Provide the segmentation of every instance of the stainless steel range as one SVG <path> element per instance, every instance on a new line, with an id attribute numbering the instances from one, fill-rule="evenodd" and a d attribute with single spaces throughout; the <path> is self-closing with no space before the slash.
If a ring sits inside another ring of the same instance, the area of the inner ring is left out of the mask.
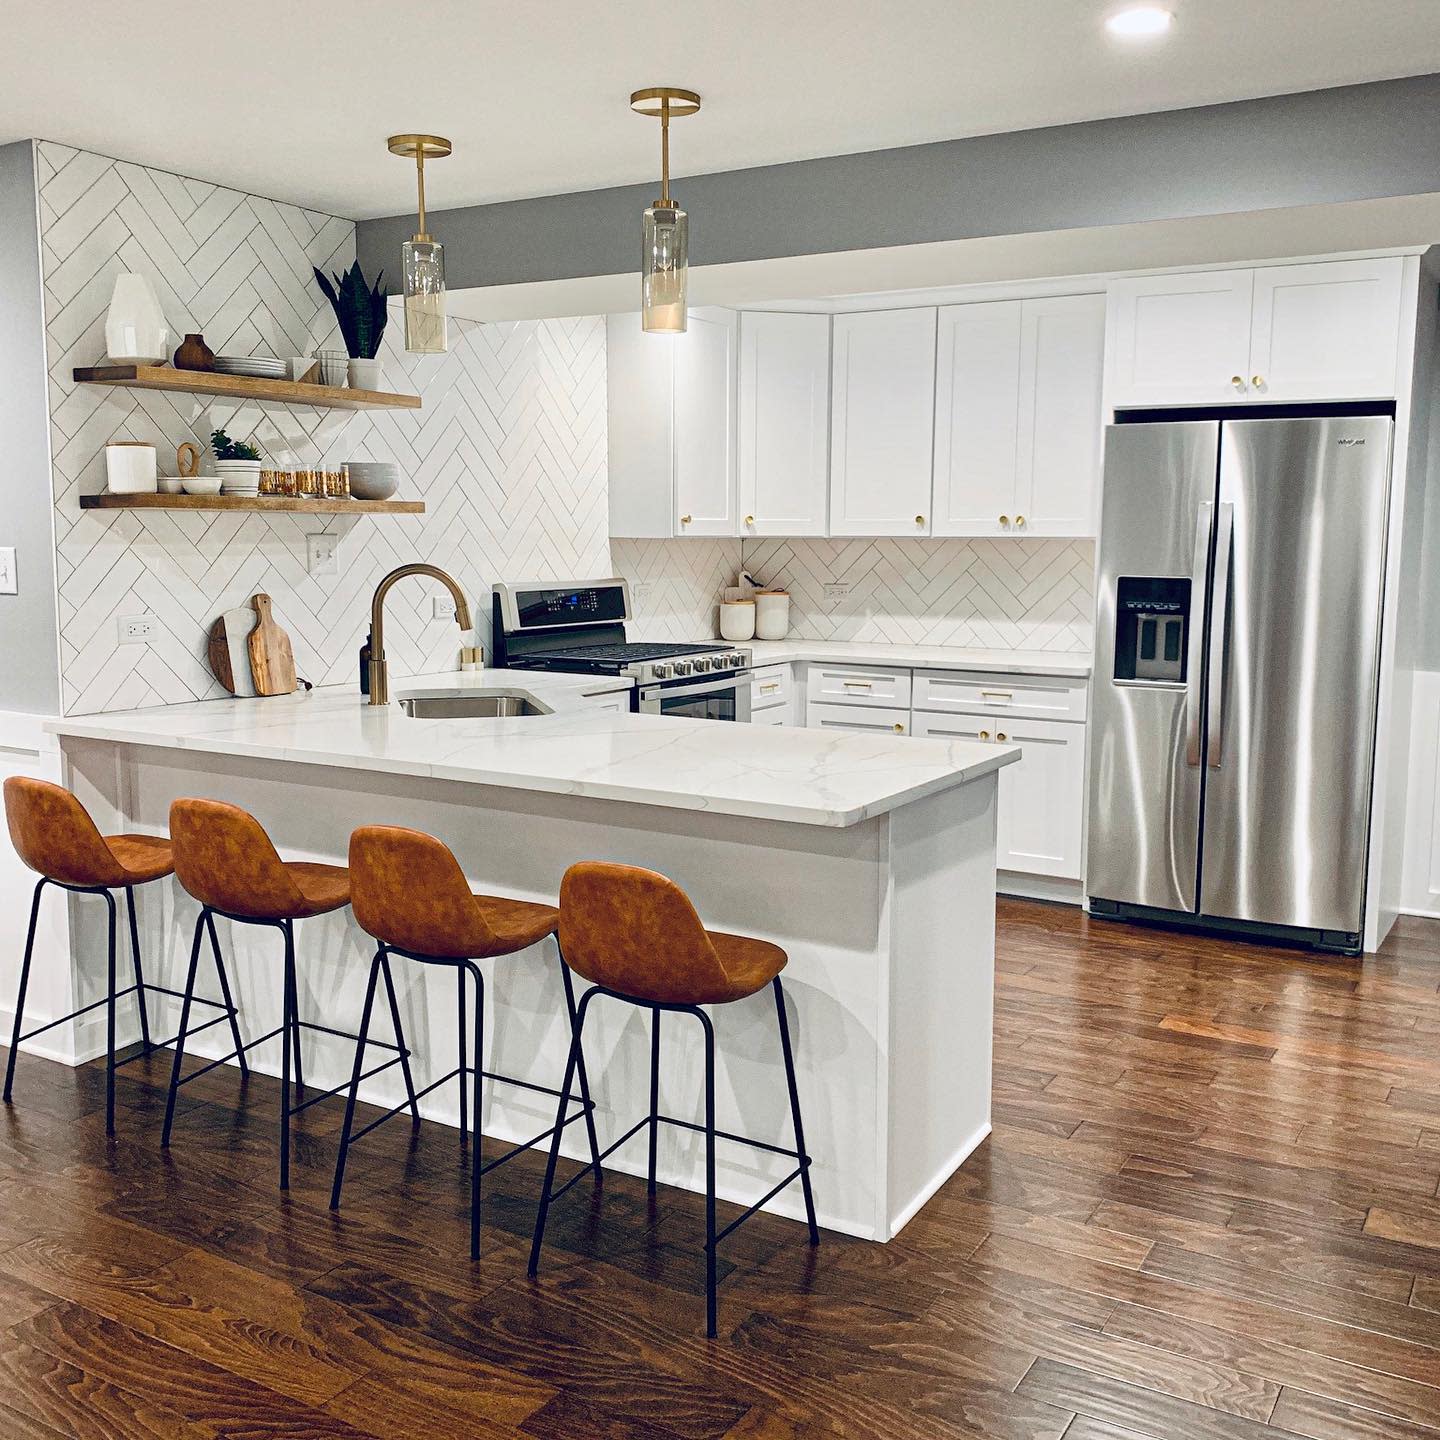
<path id="1" fill-rule="evenodd" d="M 499 667 L 627 677 L 635 681 L 630 708 L 638 712 L 690 718 L 749 721 L 751 652 L 713 642 L 696 644 L 628 642 L 624 625 L 632 618 L 627 581 L 618 577 L 601 580 L 559 583 L 551 581 L 499 583 L 493 587 L 493 662 Z"/>

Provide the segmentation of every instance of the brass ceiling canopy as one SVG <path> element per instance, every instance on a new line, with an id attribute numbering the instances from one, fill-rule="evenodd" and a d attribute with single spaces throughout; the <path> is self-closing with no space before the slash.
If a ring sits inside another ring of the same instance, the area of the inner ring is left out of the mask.
<path id="1" fill-rule="evenodd" d="M 421 158 L 430 159 L 446 157 L 452 153 L 452 144 L 450 140 L 435 135 L 409 133 L 390 136 L 387 140 L 387 147 L 391 153 L 406 158 Z"/>
<path id="2" fill-rule="evenodd" d="M 668 111 L 669 119 L 695 114 L 701 107 L 701 98 L 697 92 L 673 87 L 649 87 L 633 92 L 630 98 L 630 107 L 637 113 L 654 118 L 661 118 Z"/>

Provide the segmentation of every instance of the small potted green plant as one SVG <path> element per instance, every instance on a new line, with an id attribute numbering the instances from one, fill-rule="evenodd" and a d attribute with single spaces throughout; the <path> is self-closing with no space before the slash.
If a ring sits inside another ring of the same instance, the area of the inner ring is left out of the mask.
<path id="1" fill-rule="evenodd" d="M 212 432 L 211 446 L 222 483 L 222 493 L 251 496 L 258 495 L 261 465 L 260 450 L 252 442 L 232 440 L 222 428 Z"/>
<path id="2" fill-rule="evenodd" d="M 383 287 L 383 270 L 372 287 L 367 284 L 357 260 L 343 275 L 328 277 L 316 267 L 314 273 L 318 284 L 332 306 L 350 357 L 348 375 L 351 389 L 379 390 L 383 385 L 382 364 L 378 357 L 388 317 L 387 295 Z"/>

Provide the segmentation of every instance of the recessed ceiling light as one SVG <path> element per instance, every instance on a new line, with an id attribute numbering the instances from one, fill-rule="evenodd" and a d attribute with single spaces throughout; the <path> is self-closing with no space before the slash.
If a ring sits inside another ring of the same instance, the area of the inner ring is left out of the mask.
<path id="1" fill-rule="evenodd" d="M 1141 5 L 1127 8 L 1112 14 L 1105 22 L 1107 29 L 1113 34 L 1126 39 L 1152 38 L 1166 33 L 1172 24 L 1173 16 L 1169 10 L 1153 5 Z"/>

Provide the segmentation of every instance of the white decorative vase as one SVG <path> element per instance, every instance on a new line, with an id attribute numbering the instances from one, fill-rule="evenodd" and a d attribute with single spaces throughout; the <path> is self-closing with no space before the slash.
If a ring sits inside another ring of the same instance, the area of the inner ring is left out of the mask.
<path id="1" fill-rule="evenodd" d="M 260 473 L 263 463 L 258 460 L 220 460 L 215 462 L 215 468 L 222 481 L 222 493 L 227 494 L 254 496 L 258 494 Z"/>
<path id="2" fill-rule="evenodd" d="M 382 361 L 378 358 L 366 359 L 351 358 L 348 363 L 348 379 L 350 388 L 359 390 L 374 391 L 381 390 L 383 383 Z"/>
<path id="3" fill-rule="evenodd" d="M 170 332 L 154 290 L 144 275 L 123 273 L 116 277 L 106 318 L 105 333 L 108 359 L 116 363 L 161 364 L 169 353 Z"/>

